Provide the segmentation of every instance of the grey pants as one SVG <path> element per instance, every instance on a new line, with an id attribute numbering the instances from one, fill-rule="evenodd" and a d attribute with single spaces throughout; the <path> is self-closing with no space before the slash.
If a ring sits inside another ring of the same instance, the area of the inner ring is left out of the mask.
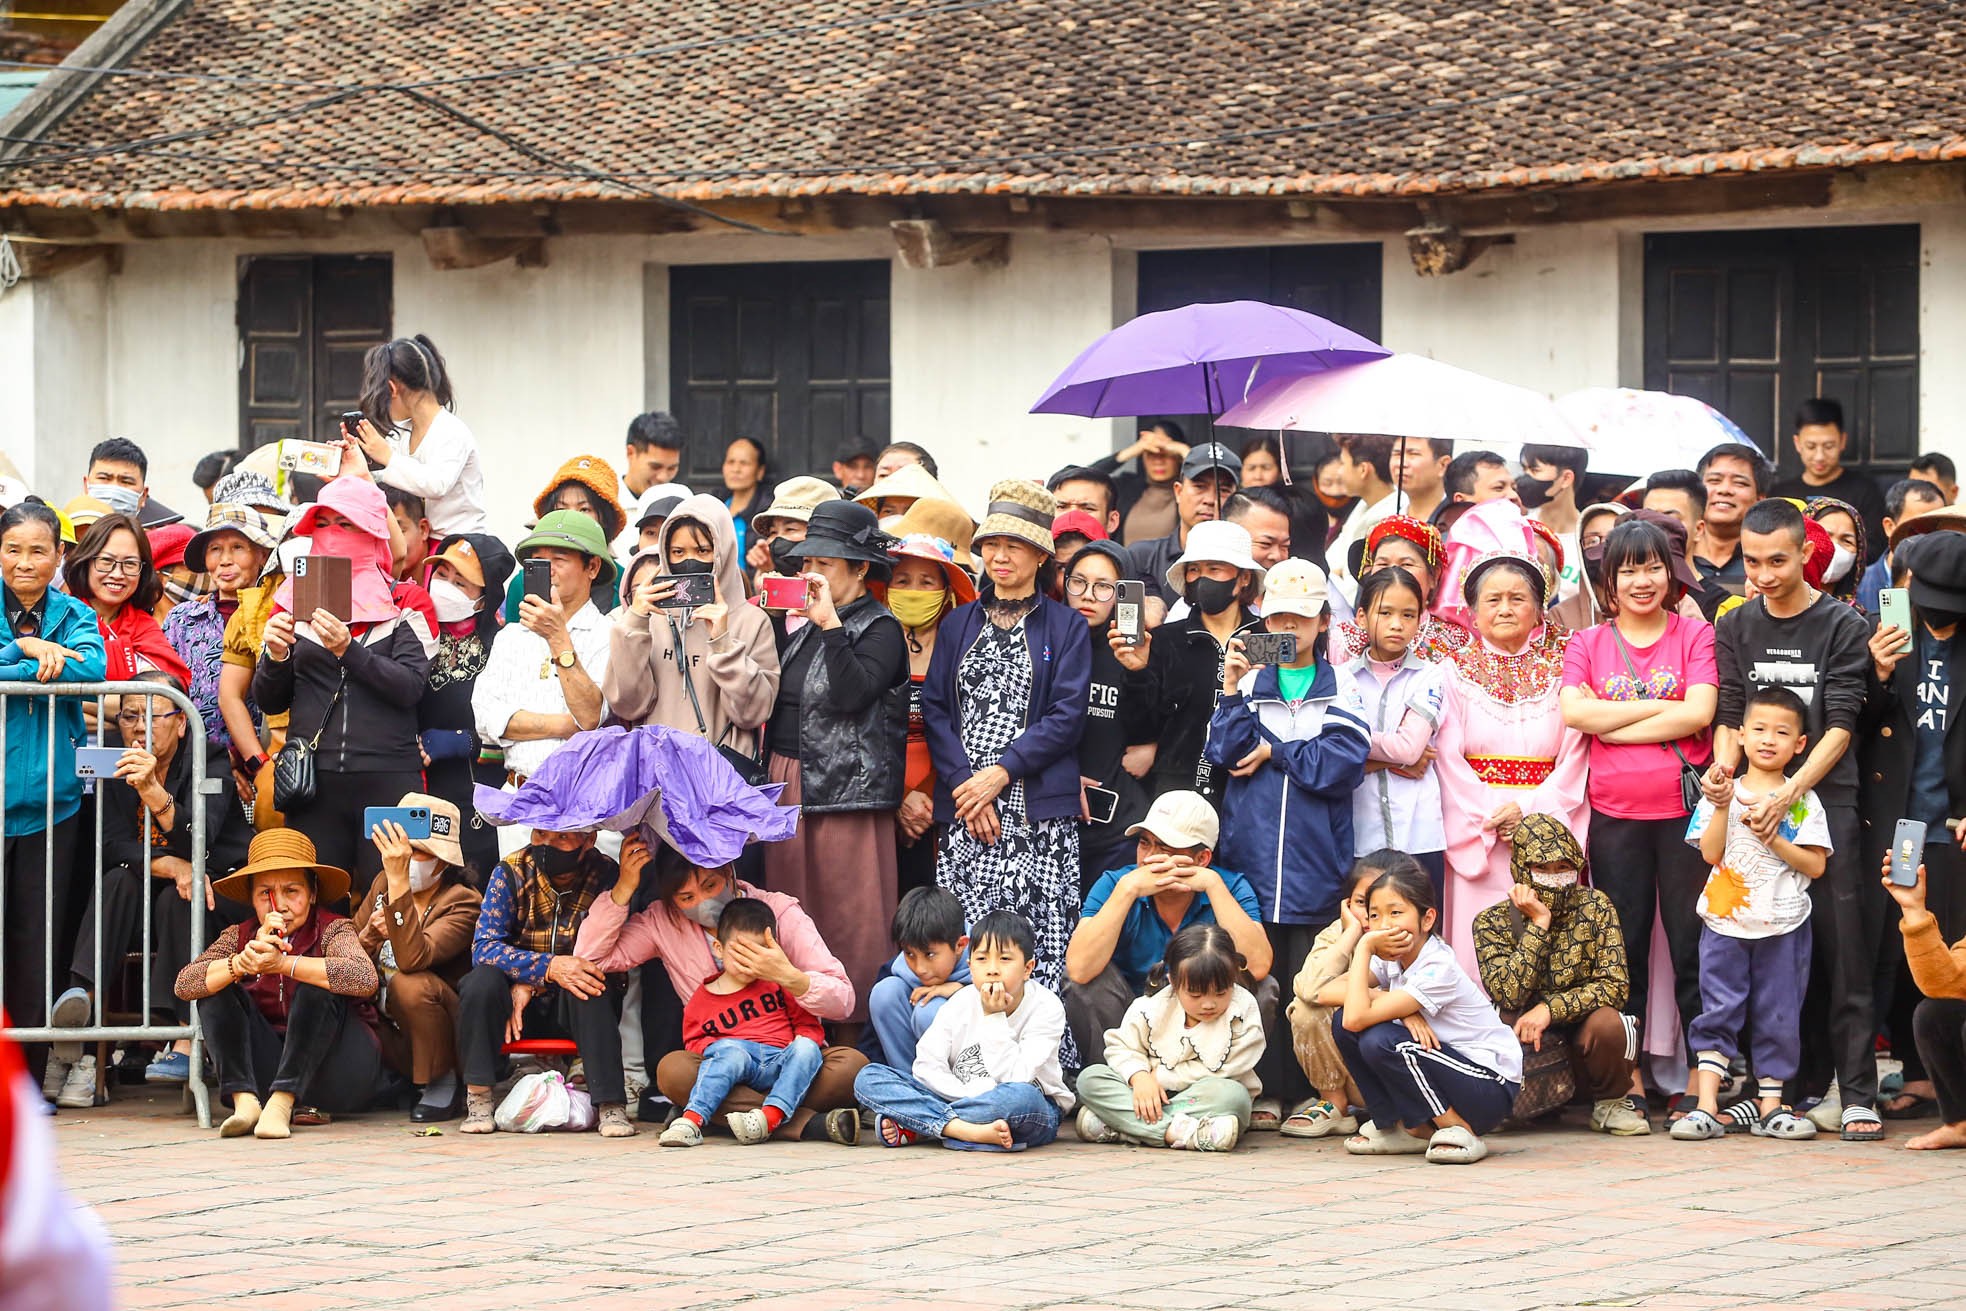
<path id="1" fill-rule="evenodd" d="M 1077 1042 L 1080 1058 L 1089 1067 L 1104 1060 L 1106 1031 L 1120 1027 L 1128 1007 L 1138 996 L 1117 966 L 1110 963 L 1094 980 L 1082 985 L 1066 979 L 1063 998 L 1069 1026 Z M 1267 1033 L 1276 1017 L 1280 993 L 1277 976 L 1273 974 L 1253 983 L 1245 976 L 1241 983 L 1255 995 Z"/>
<path id="2" fill-rule="evenodd" d="M 1106 1064 L 1089 1065 L 1076 1080 L 1079 1098 L 1099 1119 L 1131 1141 L 1147 1146 L 1165 1146 L 1169 1121 L 1178 1114 L 1204 1119 L 1221 1115 L 1234 1115 L 1241 1130 L 1248 1129 L 1252 1106 L 1252 1096 L 1240 1081 L 1218 1076 L 1204 1077 L 1180 1092 L 1168 1097 L 1160 1119 L 1150 1124 L 1139 1119 L 1135 1111 L 1131 1086 Z"/>

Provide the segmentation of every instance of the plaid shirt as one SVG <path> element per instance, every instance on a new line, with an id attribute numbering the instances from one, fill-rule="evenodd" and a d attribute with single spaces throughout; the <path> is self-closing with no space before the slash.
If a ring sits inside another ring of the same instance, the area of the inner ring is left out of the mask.
<path id="1" fill-rule="evenodd" d="M 544 985 L 552 956 L 572 954 L 577 929 L 593 901 L 611 891 L 619 873 L 617 863 L 590 846 L 583 854 L 566 889 L 557 889 L 536 869 L 529 846 L 513 854 L 493 871 L 486 888 L 472 948 L 472 964 L 496 966 L 514 982 Z"/>

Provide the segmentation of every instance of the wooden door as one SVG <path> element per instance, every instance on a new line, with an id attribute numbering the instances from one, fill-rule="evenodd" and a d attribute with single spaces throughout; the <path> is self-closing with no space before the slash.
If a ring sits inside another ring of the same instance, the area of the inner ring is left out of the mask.
<path id="1" fill-rule="evenodd" d="M 369 348 L 390 338 L 392 320 L 393 270 L 390 256 L 282 256 L 242 258 L 237 313 L 241 347 L 241 447 L 250 448 L 286 437 L 327 440 L 338 435 L 337 415 L 357 405 L 362 387 L 362 360 Z"/>
<path id="2" fill-rule="evenodd" d="M 1915 225 L 1716 233 L 1656 234 L 1647 238 L 1644 325 L 1645 387 L 1696 396 L 1721 410 L 1776 459 L 1784 476 L 1800 471 L 1790 437 L 1794 409 L 1804 399 L 1822 394 L 1842 402 L 1851 439 L 1846 463 L 1881 477 L 1901 474 L 1917 451 L 1918 231 Z"/>
<path id="3" fill-rule="evenodd" d="M 717 487 L 724 448 L 736 436 L 752 437 L 766 446 L 770 467 L 768 483 L 810 471 L 828 472 L 836 451 L 851 437 L 886 444 L 890 429 L 889 265 L 876 261 L 779 264 L 674 266 L 670 270 L 672 409 L 689 439 L 683 480 L 702 489 Z"/>

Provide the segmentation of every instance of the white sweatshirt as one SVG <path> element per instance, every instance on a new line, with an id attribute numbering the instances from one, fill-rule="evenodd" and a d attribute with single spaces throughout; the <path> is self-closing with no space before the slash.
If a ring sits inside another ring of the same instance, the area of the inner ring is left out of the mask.
<path id="1" fill-rule="evenodd" d="M 967 985 L 946 1002 L 919 1041 L 911 1075 L 941 1097 L 952 1100 L 979 1095 L 1006 1083 L 1033 1082 L 1065 1113 L 1072 1109 L 1077 1099 L 1064 1082 L 1059 1053 L 1067 1019 L 1061 1001 L 1043 985 L 1027 981 L 1017 1009 L 1007 1014 L 985 1014 L 977 987 Z"/>
<path id="2" fill-rule="evenodd" d="M 1174 989 L 1170 986 L 1153 996 L 1137 998 L 1130 1004 L 1119 1027 L 1105 1032 L 1105 1061 L 1123 1080 L 1150 1069 L 1164 1092 L 1171 1095 L 1185 1090 L 1206 1076 L 1217 1076 L 1241 1081 L 1253 1097 L 1261 1094 L 1261 1082 L 1254 1071 L 1267 1046 L 1260 1013 L 1254 995 L 1239 985 L 1234 988 L 1232 1003 L 1224 1014 L 1204 1024 L 1189 1026 Z"/>

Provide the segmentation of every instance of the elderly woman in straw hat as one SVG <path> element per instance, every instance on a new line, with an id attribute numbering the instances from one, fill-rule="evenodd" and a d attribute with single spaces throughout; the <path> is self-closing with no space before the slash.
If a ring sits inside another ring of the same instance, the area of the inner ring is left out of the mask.
<path id="1" fill-rule="evenodd" d="M 984 566 L 981 598 L 957 609 L 943 622 L 924 688 L 924 720 L 936 776 L 935 818 L 946 826 L 936 881 L 957 894 L 971 923 L 992 910 L 1010 910 L 1025 916 L 1037 930 L 1036 980 L 1061 992 L 1062 964 L 1079 909 L 1079 820 L 1084 812 L 1077 751 L 1083 733 L 1091 667 L 1089 627 L 1078 613 L 1053 599 L 1055 499 L 1038 484 L 1007 479 L 991 487 L 987 516 L 975 533 L 973 548 Z M 1068 1030 L 1063 1062 L 1076 1067 Z"/>
<path id="2" fill-rule="evenodd" d="M 232 1097 L 233 1113 L 219 1128 L 222 1137 L 288 1138 L 297 1100 L 328 1111 L 361 1111 L 370 1104 L 380 1062 L 370 999 L 379 984 L 376 970 L 350 921 L 321 908 L 348 895 L 349 874 L 317 862 L 314 844 L 298 831 L 275 828 L 254 838 L 246 866 L 214 884 L 215 894 L 250 904 L 254 919 L 229 928 L 177 977 L 176 996 L 194 1003 L 218 1071 L 220 1093 Z"/>
<path id="3" fill-rule="evenodd" d="M 422 1096 L 409 1115 L 415 1123 L 449 1120 L 463 1113 L 464 1095 L 457 1073 L 458 983 L 472 967 L 471 952 L 483 897 L 470 883 L 460 842 L 465 826 L 458 806 L 432 795 L 409 793 L 397 805 L 430 811 L 430 836 L 412 838 L 395 822 L 375 826 L 369 835 L 382 858 L 382 872 L 364 898 L 354 904 L 352 918 L 361 945 L 375 961 L 382 980 L 382 1022 L 378 1031 L 385 1063 L 418 1085 Z"/>

